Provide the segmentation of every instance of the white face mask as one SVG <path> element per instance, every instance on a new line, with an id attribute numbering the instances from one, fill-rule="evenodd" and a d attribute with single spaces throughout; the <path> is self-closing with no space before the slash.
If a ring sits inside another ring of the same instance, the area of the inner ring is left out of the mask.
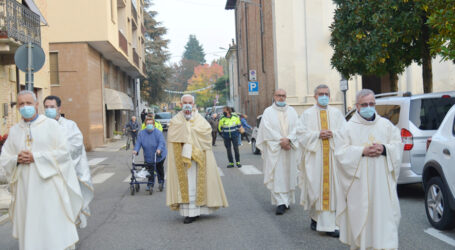
<path id="1" fill-rule="evenodd" d="M 190 120 L 192 118 L 192 114 L 187 114 L 189 115 L 185 114 L 184 116 L 186 120 Z"/>
<path id="2" fill-rule="evenodd" d="M 189 110 L 187 111 L 192 110 L 192 105 L 190 104 L 183 104 L 182 109 L 185 110 Z"/>

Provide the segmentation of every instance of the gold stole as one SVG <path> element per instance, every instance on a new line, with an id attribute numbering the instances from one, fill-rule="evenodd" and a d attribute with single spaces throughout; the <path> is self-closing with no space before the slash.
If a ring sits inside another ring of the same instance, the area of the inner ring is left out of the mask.
<path id="1" fill-rule="evenodd" d="M 324 139 L 323 141 L 322 139 L 323 153 L 323 176 L 322 207 L 323 211 L 329 211 L 330 209 L 330 144 L 328 139 Z M 321 110 L 320 113 L 321 129 L 324 130 L 328 130 L 328 126 L 327 111 L 325 110 Z"/>
<path id="2" fill-rule="evenodd" d="M 207 184 L 206 177 L 206 160 L 205 153 L 198 148 L 193 145 L 192 148 L 192 154 L 191 159 L 192 160 L 182 157 L 182 147 L 181 143 L 172 143 L 173 145 L 176 166 L 178 179 L 182 201 L 182 203 L 189 203 L 188 180 L 187 173 L 187 169 L 191 167 L 191 160 L 196 161 L 198 167 L 197 176 L 197 187 L 196 206 L 206 206 L 206 188 Z"/>

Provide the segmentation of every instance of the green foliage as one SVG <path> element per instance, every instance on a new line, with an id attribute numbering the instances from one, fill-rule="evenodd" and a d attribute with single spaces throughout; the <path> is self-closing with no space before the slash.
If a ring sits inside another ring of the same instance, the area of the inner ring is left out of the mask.
<path id="1" fill-rule="evenodd" d="M 183 59 L 190 60 L 198 62 L 200 64 L 205 64 L 205 54 L 202 46 L 197 39 L 195 35 L 190 35 L 187 43 L 185 46 L 185 51 L 183 55 Z"/>
<path id="2" fill-rule="evenodd" d="M 197 66 L 194 70 L 194 74 L 188 82 L 189 84 L 187 90 L 190 91 L 200 90 L 205 88 L 215 83 L 219 78 L 223 76 L 223 67 L 215 63 L 213 63 L 210 65 L 206 64 Z M 197 106 L 202 107 L 210 106 L 214 105 L 214 100 L 216 99 L 217 91 L 214 90 L 214 88 L 209 88 L 195 93 L 196 102 Z"/>
<path id="3" fill-rule="evenodd" d="M 219 103 L 225 104 L 229 98 L 229 77 L 228 75 L 224 75 L 216 80 L 214 89 L 219 95 Z"/>
<path id="4" fill-rule="evenodd" d="M 155 19 L 157 12 L 152 10 L 153 5 L 152 0 L 145 0 L 144 25 L 146 30 L 145 39 L 145 52 L 146 72 L 147 76 L 145 80 L 141 82 L 141 95 L 143 99 L 149 102 L 149 104 L 157 104 L 165 100 L 166 96 L 163 91 L 171 74 L 171 69 L 166 64 L 166 62 L 169 58 L 169 54 L 167 48 L 169 41 L 163 38 L 167 31 L 167 29 L 159 22 Z"/>
<path id="5" fill-rule="evenodd" d="M 436 53 L 440 54 L 443 58 L 443 60 L 452 60 L 455 64 L 455 0 L 430 0 L 428 1 L 430 13 L 428 20 L 428 25 L 437 31 L 434 36 L 431 37 L 429 42 L 431 49 L 432 53 Z"/>

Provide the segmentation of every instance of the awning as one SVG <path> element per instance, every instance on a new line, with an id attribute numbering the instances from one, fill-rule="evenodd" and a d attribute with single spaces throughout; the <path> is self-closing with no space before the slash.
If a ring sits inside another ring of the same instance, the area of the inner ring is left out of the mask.
<path id="1" fill-rule="evenodd" d="M 126 94 L 122 92 L 115 90 L 107 88 L 104 88 L 104 99 L 108 110 L 133 110 L 134 108 L 133 102 L 131 98 Z"/>
<path id="2" fill-rule="evenodd" d="M 47 23 L 44 17 L 33 0 L 25 0 L 25 2 L 32 12 L 33 11 L 35 13 L 40 16 L 40 21 L 45 25 L 47 25 Z"/>

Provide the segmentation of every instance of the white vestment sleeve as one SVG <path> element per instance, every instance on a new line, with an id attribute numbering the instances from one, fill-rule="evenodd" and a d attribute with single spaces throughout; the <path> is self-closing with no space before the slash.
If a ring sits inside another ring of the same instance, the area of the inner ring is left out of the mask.
<path id="1" fill-rule="evenodd" d="M 10 135 L 4 144 L 2 148 L 1 154 L 0 157 L 0 167 L 5 171 L 6 177 L 10 180 L 17 166 L 17 161 L 18 155 L 14 153 L 13 145 L 12 141 L 14 137 L 11 137 L 11 132 Z"/>
<path id="2" fill-rule="evenodd" d="M 388 169 L 389 173 L 394 177 L 395 183 L 398 179 L 399 173 L 401 165 L 401 161 L 404 148 L 401 138 L 400 130 L 397 127 L 393 126 L 390 129 L 390 134 L 389 132 L 390 137 L 388 139 L 388 143 L 385 144 L 387 160 Z"/>
<path id="3" fill-rule="evenodd" d="M 309 127 L 309 123 L 314 119 L 316 119 L 311 112 L 304 112 L 301 116 L 300 120 L 301 126 L 301 136 L 299 141 L 301 145 L 304 149 L 308 151 L 315 152 L 320 149 L 321 145 L 320 146 L 321 141 L 319 138 L 320 131 L 310 130 Z"/>

